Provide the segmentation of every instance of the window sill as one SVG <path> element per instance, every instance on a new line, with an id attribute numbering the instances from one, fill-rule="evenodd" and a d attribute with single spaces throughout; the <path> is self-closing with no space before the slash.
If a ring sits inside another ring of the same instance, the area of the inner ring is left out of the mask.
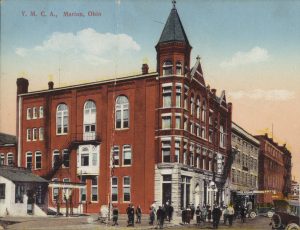
<path id="1" fill-rule="evenodd" d="M 116 131 L 125 131 L 129 130 L 129 128 L 115 128 Z"/>
<path id="2" fill-rule="evenodd" d="M 131 167 L 133 165 L 123 165 L 120 167 Z"/>
<path id="3" fill-rule="evenodd" d="M 68 135 L 68 133 L 56 133 L 57 136 L 63 136 Z"/>

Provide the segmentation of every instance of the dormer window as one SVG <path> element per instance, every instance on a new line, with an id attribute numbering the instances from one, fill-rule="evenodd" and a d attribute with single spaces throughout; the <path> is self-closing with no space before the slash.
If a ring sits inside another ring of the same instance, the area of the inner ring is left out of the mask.
<path id="1" fill-rule="evenodd" d="M 163 75 L 171 75 L 173 73 L 172 69 L 173 65 L 171 61 L 165 61 L 163 65 Z"/>
<path id="2" fill-rule="evenodd" d="M 182 66 L 181 62 L 178 61 L 176 64 L 176 75 L 182 75 Z"/>

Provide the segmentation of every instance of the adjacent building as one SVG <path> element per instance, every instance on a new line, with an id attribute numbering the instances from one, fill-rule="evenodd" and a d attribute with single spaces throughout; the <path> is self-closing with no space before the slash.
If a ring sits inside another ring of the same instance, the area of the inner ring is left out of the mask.
<path id="1" fill-rule="evenodd" d="M 15 166 L 17 165 L 17 145 L 16 138 L 15 136 L 3 133 L 0 133 L 0 165 L 4 165 Z"/>
<path id="2" fill-rule="evenodd" d="M 291 183 L 291 155 L 284 144 L 282 147 L 266 134 L 255 136 L 260 142 L 259 165 L 259 189 L 262 193 L 258 197 L 258 203 L 272 203 L 273 199 L 281 199 L 287 196 L 290 189 Z"/>
<path id="3" fill-rule="evenodd" d="M 258 166 L 260 143 L 257 139 L 244 129 L 240 126 L 234 122 L 232 122 L 232 148 L 235 149 L 235 153 L 234 160 L 232 165 L 230 179 L 231 177 L 230 190 L 231 201 L 236 204 L 245 204 L 250 201 L 254 204 L 256 203 L 257 192 L 258 188 L 258 179 L 259 175 Z"/>
<path id="4" fill-rule="evenodd" d="M 142 74 L 122 78 L 58 88 L 54 88 L 53 82 L 49 82 L 48 90 L 28 92 L 29 80 L 22 78 L 17 79 L 17 111 L 18 165 L 31 169 L 33 173 L 53 181 L 49 196 L 49 206 L 55 207 L 59 201 L 64 209 L 64 196 L 70 187 L 72 183 L 81 185 L 71 191 L 71 201 L 74 208 L 86 212 L 98 212 L 101 205 L 112 203 L 118 206 L 121 212 L 125 212 L 129 203 L 140 205 L 145 212 L 153 202 L 160 204 L 171 201 L 176 211 L 192 203 L 196 205 L 209 204 L 225 201 L 225 183 L 229 174 L 233 156 L 231 152 L 231 121 L 232 105 L 226 101 L 225 90 L 219 94 L 205 82 L 199 56 L 191 64 L 190 56 L 192 48 L 187 37 L 177 11 L 175 4 L 170 13 L 159 40 L 155 47 L 157 52 L 157 72 L 149 73 L 147 64 L 142 65 Z"/>

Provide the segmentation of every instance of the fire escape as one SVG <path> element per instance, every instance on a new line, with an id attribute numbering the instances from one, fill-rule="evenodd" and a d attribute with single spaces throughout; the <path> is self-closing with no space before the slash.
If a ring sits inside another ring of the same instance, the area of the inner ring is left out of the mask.
<path id="1" fill-rule="evenodd" d="M 93 145 L 95 146 L 100 144 L 101 142 L 100 136 L 94 133 L 74 133 L 69 135 L 69 136 L 65 142 L 61 147 L 61 149 L 67 149 L 69 153 L 69 158 L 64 160 L 64 156 L 62 156 L 56 157 L 52 167 L 49 172 L 44 175 L 43 177 L 48 180 L 51 180 L 52 178 L 56 173 L 66 162 L 70 158 L 72 150 L 77 149 L 79 145 Z"/>
<path id="2" fill-rule="evenodd" d="M 235 148 L 232 148 L 231 151 L 229 151 L 228 157 L 226 162 L 224 166 L 223 181 L 222 179 L 223 185 L 225 184 L 228 177 L 230 173 L 233 162 L 235 158 L 235 156 L 238 152 L 239 151 Z"/>

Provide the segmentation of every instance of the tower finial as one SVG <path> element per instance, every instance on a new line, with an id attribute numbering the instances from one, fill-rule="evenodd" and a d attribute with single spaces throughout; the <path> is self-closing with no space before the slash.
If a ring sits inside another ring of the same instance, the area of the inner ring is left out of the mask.
<path id="1" fill-rule="evenodd" d="M 176 8 L 176 0 L 172 0 L 173 8 Z"/>
<path id="2" fill-rule="evenodd" d="M 200 61 L 199 60 L 201 59 L 199 55 L 197 55 L 196 60 Z"/>

